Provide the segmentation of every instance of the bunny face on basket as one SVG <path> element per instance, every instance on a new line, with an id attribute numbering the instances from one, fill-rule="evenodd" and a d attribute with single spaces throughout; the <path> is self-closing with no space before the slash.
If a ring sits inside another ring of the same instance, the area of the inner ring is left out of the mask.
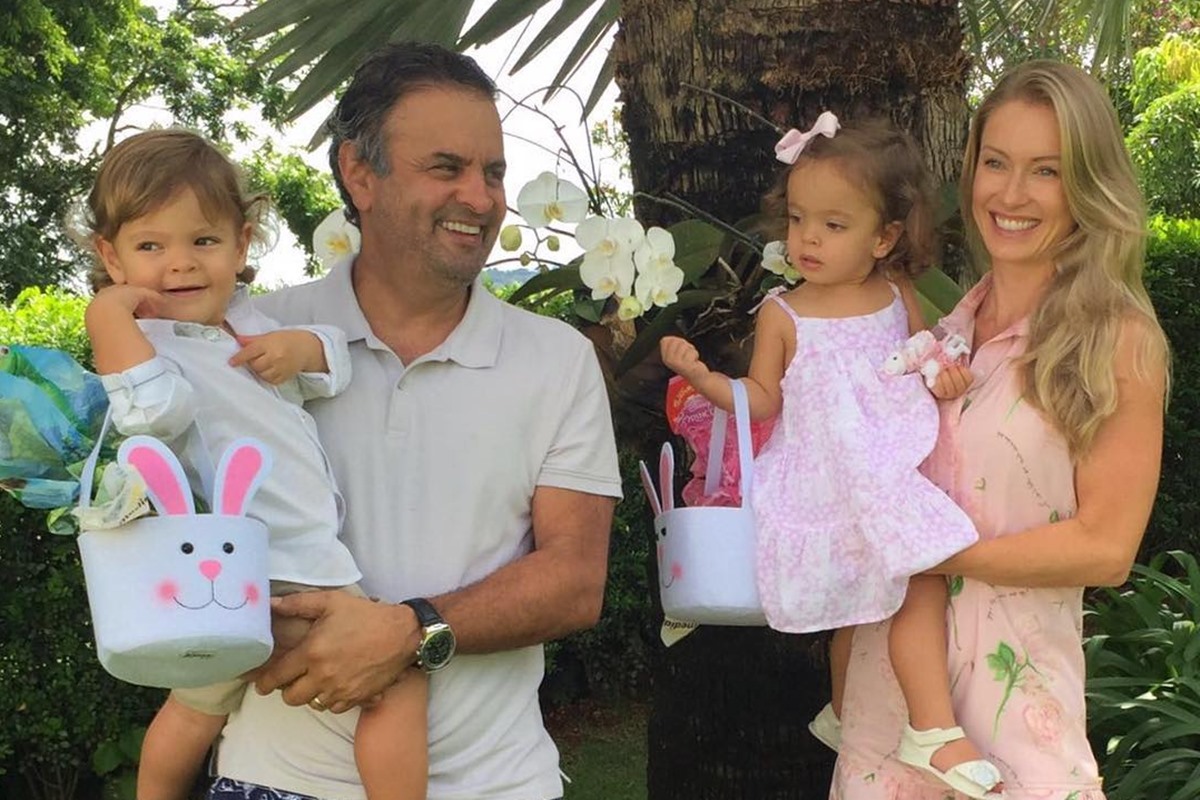
<path id="1" fill-rule="evenodd" d="M 145 483 L 148 497 L 159 514 L 157 547 L 166 549 L 160 555 L 160 577 L 153 581 L 152 593 L 156 602 L 195 611 L 214 605 L 231 611 L 263 601 L 266 589 L 255 575 L 246 572 L 245 553 L 255 549 L 244 526 L 212 523 L 213 518 L 241 518 L 270 467 L 270 456 L 262 444 L 249 438 L 235 441 L 226 449 L 216 473 L 212 515 L 197 515 L 184 471 L 172 452 L 158 439 L 137 435 L 124 441 L 117 456 L 120 464 L 137 472 Z"/>

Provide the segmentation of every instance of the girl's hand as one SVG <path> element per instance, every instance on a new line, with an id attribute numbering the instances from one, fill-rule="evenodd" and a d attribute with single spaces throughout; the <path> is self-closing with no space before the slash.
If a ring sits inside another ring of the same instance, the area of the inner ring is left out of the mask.
<path id="1" fill-rule="evenodd" d="M 930 391 L 938 400 L 945 400 L 954 399 L 965 394 L 973 382 L 973 375 L 968 367 L 961 365 L 954 365 L 943 369 L 939 372 Z"/>
<path id="2" fill-rule="evenodd" d="M 259 377 L 270 384 L 277 385 L 284 383 L 303 371 L 317 372 L 326 370 L 323 347 L 319 338 L 311 332 L 297 329 L 283 329 L 260 335 L 246 336 L 236 336 L 243 348 L 228 361 L 232 367 L 246 366 Z"/>
<path id="3" fill-rule="evenodd" d="M 161 293 L 148 288 L 134 286 L 127 284 L 116 284 L 104 288 L 97 292 L 89 305 L 93 316 L 118 311 L 127 313 L 136 318 L 146 319 L 159 317 L 163 312 L 166 299 Z"/>
<path id="4" fill-rule="evenodd" d="M 669 336 L 663 338 L 660 342 L 660 353 L 664 365 L 693 384 L 699 379 L 710 373 L 709 368 L 700 360 L 698 350 L 690 343 L 681 337 Z"/>

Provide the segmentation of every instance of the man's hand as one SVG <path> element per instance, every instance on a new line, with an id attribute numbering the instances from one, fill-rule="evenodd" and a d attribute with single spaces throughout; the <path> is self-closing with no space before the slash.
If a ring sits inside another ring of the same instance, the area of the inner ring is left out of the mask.
<path id="1" fill-rule="evenodd" d="M 257 674 L 256 689 L 262 695 L 281 688 L 284 701 L 293 706 L 307 704 L 318 698 L 321 706 L 337 714 L 359 705 L 369 705 L 386 689 L 401 678 L 406 668 L 414 663 L 420 635 L 415 615 L 408 607 L 377 603 L 339 591 L 297 593 L 272 599 L 272 611 L 275 616 L 312 620 L 312 626 L 308 634 L 294 648 L 275 652 Z"/>
<path id="2" fill-rule="evenodd" d="M 674 336 L 666 336 L 660 342 L 660 353 L 663 364 L 693 385 L 710 372 L 709 368 L 701 361 L 696 347 L 683 338 Z"/>
<path id="3" fill-rule="evenodd" d="M 973 382 L 974 378 L 969 368 L 962 365 L 954 365 L 941 370 L 936 377 L 934 385 L 931 389 L 931 393 L 939 400 L 945 400 L 954 399 L 965 394 Z"/>
<path id="4" fill-rule="evenodd" d="M 274 385 L 282 384 L 303 371 L 312 372 L 323 372 L 327 370 L 322 343 L 319 337 L 308 331 L 296 329 L 283 329 L 260 335 L 236 337 L 243 348 L 230 359 L 230 365 L 235 367 L 246 366 L 263 380 Z"/>

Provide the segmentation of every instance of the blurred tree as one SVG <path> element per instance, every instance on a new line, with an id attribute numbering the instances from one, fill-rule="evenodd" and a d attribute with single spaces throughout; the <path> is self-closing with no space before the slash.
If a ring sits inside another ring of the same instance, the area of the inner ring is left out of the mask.
<path id="1" fill-rule="evenodd" d="M 231 32 L 227 16 L 230 8 L 251 8 L 254 0 L 217 3 L 183 0 L 166 12 L 136 0 L 10 0 L 0 6 L 0 199 L 0 299 L 9 300 L 25 285 L 61 283 L 77 271 L 78 253 L 71 249 L 61 224 L 73 200 L 83 195 L 104 152 L 137 125 L 132 110 L 149 103 L 159 115 L 165 110 L 174 124 L 194 128 L 223 145 L 250 139 L 253 133 L 246 123 L 230 121 L 230 111 L 256 108 L 268 122 L 279 124 L 289 86 L 267 81 L 263 71 L 254 65 L 257 49 Z"/>

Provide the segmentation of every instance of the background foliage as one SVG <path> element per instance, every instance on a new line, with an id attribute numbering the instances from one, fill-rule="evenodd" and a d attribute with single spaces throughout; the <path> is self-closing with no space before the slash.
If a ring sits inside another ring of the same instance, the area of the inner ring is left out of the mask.
<path id="1" fill-rule="evenodd" d="M 253 139 L 250 108 L 270 124 L 279 124 L 290 83 L 268 83 L 265 70 L 255 64 L 259 48 L 239 38 L 228 24 L 229 9 L 250 8 L 254 0 L 211 1 L 185 0 L 163 14 L 139 0 L 13 0 L 0 5 L 0 199 L 0 299 L 11 300 L 24 286 L 62 283 L 76 273 L 79 257 L 63 232 L 63 221 L 73 200 L 84 194 L 104 152 L 145 120 L 133 111 L 151 109 L 157 118 L 195 129 L 224 146 Z M 280 171 L 279 180 L 289 187 L 304 185 L 303 203 L 314 226 L 322 209 L 328 211 L 327 197 L 313 186 L 328 181 L 323 172 L 285 158 L 262 158 L 260 173 Z M 309 223 L 287 203 L 285 219 L 311 234 Z"/>

